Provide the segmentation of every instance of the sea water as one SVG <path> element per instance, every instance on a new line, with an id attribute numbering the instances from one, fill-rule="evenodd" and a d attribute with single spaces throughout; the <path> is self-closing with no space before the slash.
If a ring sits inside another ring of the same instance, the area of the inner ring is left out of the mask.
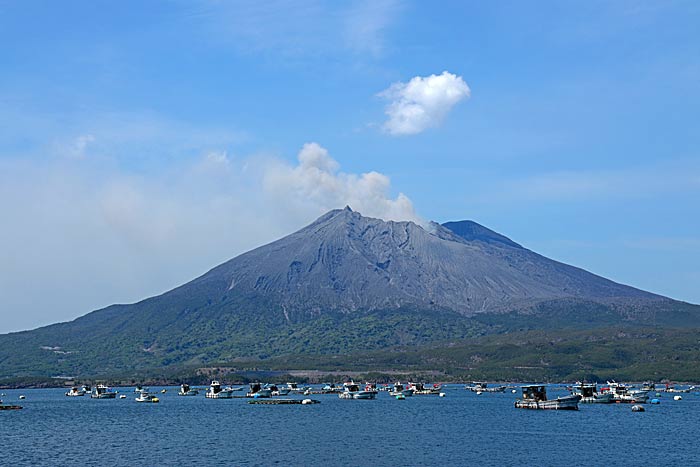
<path id="1" fill-rule="evenodd" d="M 85 397 L 66 397 L 61 389 L 3 390 L 5 404 L 22 404 L 23 410 L 0 412 L 0 465 L 62 466 L 209 465 L 241 466 L 276 465 L 409 466 L 425 465 L 532 466 L 605 466 L 700 465 L 700 394 L 683 394 L 683 400 L 674 401 L 671 394 L 663 394 L 659 405 L 645 404 L 646 412 L 632 413 L 630 405 L 580 405 L 580 411 L 539 411 L 514 409 L 515 393 L 475 394 L 456 385 L 444 386 L 445 397 L 423 395 L 397 400 L 380 391 L 376 400 L 341 400 L 335 395 L 312 395 L 322 403 L 311 405 L 249 405 L 247 399 L 214 400 L 198 397 L 177 397 L 178 388 L 170 388 L 162 395 L 159 388 L 150 388 L 160 399 L 160 404 L 137 403 L 132 389 L 118 389 L 127 399 L 95 400 Z M 550 388 L 550 397 L 567 394 Z"/>

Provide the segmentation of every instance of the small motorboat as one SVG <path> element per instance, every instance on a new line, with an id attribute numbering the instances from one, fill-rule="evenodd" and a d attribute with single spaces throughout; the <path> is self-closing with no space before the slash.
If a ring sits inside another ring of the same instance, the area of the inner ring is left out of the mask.
<path id="1" fill-rule="evenodd" d="M 603 388 L 603 393 L 612 393 L 612 402 L 617 403 L 646 403 L 648 399 L 648 392 L 640 389 L 633 389 L 625 384 L 612 381 L 607 381 L 607 388 Z"/>
<path id="2" fill-rule="evenodd" d="M 195 388 L 191 388 L 188 384 L 184 383 L 182 384 L 181 385 L 180 390 L 178 393 L 179 396 L 196 396 L 199 394 L 199 390 Z"/>
<path id="3" fill-rule="evenodd" d="M 249 383 L 249 391 L 246 395 L 246 397 L 261 398 L 268 398 L 272 396 L 273 391 L 270 386 L 263 387 L 261 383 Z"/>
<path id="4" fill-rule="evenodd" d="M 578 404 L 581 398 L 581 395 L 572 395 L 561 397 L 551 400 L 547 400 L 546 387 L 543 385 L 527 385 L 522 387 L 522 399 L 517 400 L 514 404 L 516 408 L 548 410 L 578 410 Z"/>
<path id="5" fill-rule="evenodd" d="M 112 399 L 116 398 L 117 393 L 111 390 L 107 385 L 99 384 L 92 389 L 91 398 L 96 399 Z"/>
<path id="6" fill-rule="evenodd" d="M 65 393 L 65 396 L 74 397 L 78 397 L 83 396 L 85 395 L 85 391 L 83 389 L 76 387 L 71 387 L 70 390 Z"/>
<path id="7" fill-rule="evenodd" d="M 492 393 L 503 392 L 506 390 L 506 386 L 489 387 L 487 382 L 471 382 L 473 384 L 465 386 L 465 389 L 477 393 L 485 393 L 483 392 Z"/>
<path id="8" fill-rule="evenodd" d="M 361 390 L 358 384 L 355 384 L 353 381 L 348 383 L 344 383 L 343 387 L 343 391 L 339 395 L 339 399 L 363 399 L 368 400 L 376 398 L 377 392 L 375 391 L 371 391 Z"/>
<path id="9" fill-rule="evenodd" d="M 414 391 L 412 389 L 406 388 L 399 382 L 398 382 L 393 385 L 393 389 L 389 391 L 390 396 L 394 397 L 398 395 L 399 393 L 405 396 L 405 397 L 409 397 L 413 395 Z"/>
<path id="10" fill-rule="evenodd" d="M 577 382 L 572 388 L 572 393 L 576 395 L 580 395 L 581 397 L 580 403 L 613 403 L 613 394 L 609 392 L 598 392 L 596 383 L 585 383 Z"/>
<path id="11" fill-rule="evenodd" d="M 138 402 L 159 403 L 159 398 L 145 390 L 142 390 L 139 394 L 135 399 Z"/>
<path id="12" fill-rule="evenodd" d="M 220 383 L 217 381 L 212 381 L 208 390 L 206 391 L 205 396 L 206 398 L 219 399 L 231 399 L 233 396 L 233 389 L 229 388 L 222 388 Z"/>
<path id="13" fill-rule="evenodd" d="M 414 395 L 439 395 L 441 391 L 442 386 L 439 384 L 433 384 L 432 387 L 427 387 L 422 383 L 408 383 L 408 389 L 412 390 Z"/>

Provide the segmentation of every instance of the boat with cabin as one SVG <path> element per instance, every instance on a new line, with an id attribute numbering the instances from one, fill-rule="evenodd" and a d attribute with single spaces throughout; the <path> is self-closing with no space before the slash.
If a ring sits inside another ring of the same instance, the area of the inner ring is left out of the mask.
<path id="1" fill-rule="evenodd" d="M 609 392 L 598 392 L 597 385 L 594 383 L 587 383 L 577 382 L 572 388 L 572 394 L 581 396 L 580 403 L 612 403 L 613 395 Z"/>
<path id="2" fill-rule="evenodd" d="M 393 387 L 389 392 L 390 396 L 394 397 L 400 394 L 401 394 L 406 397 L 409 397 L 413 395 L 414 391 L 411 389 L 404 387 L 404 385 L 399 382 L 398 382 L 393 385 Z"/>
<path id="3" fill-rule="evenodd" d="M 413 391 L 413 395 L 439 395 L 442 387 L 440 384 L 434 384 L 430 387 L 426 387 L 424 383 L 413 383 L 409 382 L 407 388 Z"/>
<path id="4" fill-rule="evenodd" d="M 546 389 L 546 385 L 527 385 L 521 387 L 522 391 L 522 398 L 514 402 L 515 408 L 549 410 L 578 410 L 578 405 L 581 395 L 572 395 L 561 397 L 551 400 L 547 399 Z"/>
<path id="5" fill-rule="evenodd" d="M 339 395 L 339 399 L 363 399 L 367 400 L 376 398 L 377 392 L 373 391 L 361 390 L 359 385 L 353 382 L 349 382 L 343 384 L 343 391 Z"/>
<path id="6" fill-rule="evenodd" d="M 138 402 L 158 403 L 159 402 L 159 398 L 154 395 L 149 393 L 146 389 L 142 389 L 138 394 L 138 396 L 134 399 Z"/>
<path id="7" fill-rule="evenodd" d="M 98 384 L 98 385 L 94 387 L 91 393 L 91 398 L 96 399 L 112 399 L 116 398 L 117 392 L 113 391 L 107 386 L 102 384 Z"/>
<path id="8" fill-rule="evenodd" d="M 179 396 L 196 396 L 199 394 L 199 390 L 195 388 L 191 388 L 188 384 L 184 383 L 180 385 L 180 390 L 178 393 Z"/>
<path id="9" fill-rule="evenodd" d="M 215 380 L 211 382 L 209 389 L 205 393 L 205 398 L 218 399 L 229 399 L 233 397 L 233 389 L 229 388 L 222 388 L 219 381 Z"/>
<path id="10" fill-rule="evenodd" d="M 646 403 L 648 399 L 648 392 L 640 389 L 634 389 L 623 383 L 618 383 L 614 381 L 607 381 L 607 387 L 603 388 L 603 393 L 610 393 L 612 398 L 612 402 L 617 403 Z"/>
<path id="11" fill-rule="evenodd" d="M 249 391 L 246 395 L 246 397 L 261 398 L 268 398 L 272 396 L 272 390 L 269 386 L 263 387 L 261 383 L 255 382 L 257 383 L 249 383 Z"/>
<path id="12" fill-rule="evenodd" d="M 81 388 L 79 388 L 74 386 L 69 389 L 65 394 L 65 396 L 74 397 L 80 397 L 85 395 L 87 393 Z"/>
<path id="13" fill-rule="evenodd" d="M 465 389 L 473 392 L 482 393 L 486 392 L 490 393 L 505 392 L 506 386 L 489 387 L 487 382 L 478 382 L 474 381 L 469 385 L 465 386 Z"/>

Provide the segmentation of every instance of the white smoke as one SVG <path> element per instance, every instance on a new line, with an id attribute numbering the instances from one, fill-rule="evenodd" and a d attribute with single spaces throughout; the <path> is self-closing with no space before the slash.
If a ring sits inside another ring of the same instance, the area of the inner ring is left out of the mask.
<path id="1" fill-rule="evenodd" d="M 346 205 L 366 216 L 380 218 L 386 220 L 422 222 L 408 197 L 400 192 L 394 199 L 390 195 L 391 181 L 386 175 L 373 171 L 360 174 L 352 174 L 339 171 L 340 165 L 329 155 L 328 151 L 317 143 L 311 142 L 304 145 L 298 155 L 298 163 L 295 167 L 287 164 L 276 164 L 265 171 L 264 186 L 267 192 L 274 195 L 279 202 L 294 210 L 321 213 L 334 208 L 341 208 Z"/>
<path id="2" fill-rule="evenodd" d="M 450 111 L 460 100 L 470 97 L 471 92 L 469 87 L 463 78 L 454 74 L 445 71 L 440 75 L 432 75 L 425 77 L 416 76 L 407 83 L 400 82 L 392 84 L 389 88 L 379 94 L 379 96 L 390 101 L 385 110 L 389 118 L 382 128 L 391 135 L 407 135 L 420 133 L 430 127 L 438 126 Z"/>

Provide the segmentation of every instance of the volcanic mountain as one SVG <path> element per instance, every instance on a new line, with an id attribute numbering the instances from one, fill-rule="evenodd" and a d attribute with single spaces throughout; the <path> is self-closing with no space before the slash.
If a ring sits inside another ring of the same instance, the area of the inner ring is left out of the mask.
<path id="1" fill-rule="evenodd" d="M 629 323 L 649 325 L 697 324 L 700 320 L 699 307 L 626 286 L 534 253 L 504 236 L 471 221 L 432 223 L 424 227 L 411 222 L 391 222 L 365 217 L 347 208 L 328 212 L 307 227 L 281 239 L 238 256 L 190 282 L 161 295 L 128 305 L 114 305 L 71 321 L 29 331 L 0 336 L 0 372 L 8 375 L 57 374 L 96 374 L 177 365 L 194 365 L 252 357 L 259 358 L 289 354 L 330 354 L 403 345 L 420 345 L 526 328 L 588 327 Z"/>

